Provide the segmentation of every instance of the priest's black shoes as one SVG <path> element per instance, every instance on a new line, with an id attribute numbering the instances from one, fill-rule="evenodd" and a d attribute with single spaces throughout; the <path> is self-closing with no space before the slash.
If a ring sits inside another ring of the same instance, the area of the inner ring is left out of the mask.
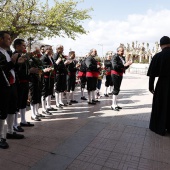
<path id="1" fill-rule="evenodd" d="M 118 107 L 115 107 L 111 106 L 111 109 L 115 111 L 119 111 Z"/>

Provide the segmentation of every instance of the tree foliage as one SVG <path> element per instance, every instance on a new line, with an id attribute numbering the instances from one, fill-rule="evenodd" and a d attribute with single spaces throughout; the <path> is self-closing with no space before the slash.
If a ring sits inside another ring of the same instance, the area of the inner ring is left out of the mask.
<path id="1" fill-rule="evenodd" d="M 37 37 L 40 39 L 47 37 L 61 36 L 65 37 L 66 36 L 73 39 L 79 34 L 86 34 L 87 32 L 82 25 L 83 21 L 91 18 L 88 13 L 93 9 L 78 9 L 78 2 L 73 0 L 64 1 L 60 2 L 54 0 L 54 5 L 51 7 L 49 7 L 48 0 L 45 2 L 41 2 L 38 0 L 0 0 L 0 30 L 6 30 L 10 31 L 13 39 L 17 37 L 22 37 L 27 38 L 31 36 L 33 37 Z"/>

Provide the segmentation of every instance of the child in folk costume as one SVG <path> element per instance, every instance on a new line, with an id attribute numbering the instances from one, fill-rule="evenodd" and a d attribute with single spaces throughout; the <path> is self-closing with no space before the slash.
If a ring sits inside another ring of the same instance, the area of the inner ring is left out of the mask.
<path id="1" fill-rule="evenodd" d="M 96 87 L 96 99 L 102 98 L 101 97 L 100 90 L 100 88 L 101 90 L 102 80 L 105 74 L 105 71 L 102 65 L 103 65 L 100 58 L 95 59 L 99 62 L 96 63 L 100 66 L 98 70 L 99 70 L 99 73 Z"/>

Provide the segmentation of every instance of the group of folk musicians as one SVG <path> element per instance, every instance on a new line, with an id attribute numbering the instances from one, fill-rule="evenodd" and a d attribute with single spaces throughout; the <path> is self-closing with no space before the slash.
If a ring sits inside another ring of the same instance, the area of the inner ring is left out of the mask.
<path id="1" fill-rule="evenodd" d="M 106 58 L 103 64 L 98 60 L 96 59 L 97 53 L 97 49 L 91 49 L 84 59 L 80 61 L 75 60 L 75 51 L 70 51 L 67 57 L 63 53 L 64 49 L 62 45 L 57 45 L 55 54 L 53 51 L 52 46 L 48 45 L 38 47 L 32 52 L 26 52 L 26 42 L 22 39 L 15 39 L 12 43 L 10 33 L 6 31 L 0 31 L 0 106 L 0 148 L 7 149 L 9 146 L 6 139 L 23 139 L 24 135 L 16 132 L 24 132 L 24 127 L 31 127 L 35 125 L 26 120 L 26 109 L 29 95 L 30 108 L 31 110 L 31 119 L 35 121 L 41 121 L 44 117 L 52 115 L 52 111 L 60 109 L 68 105 L 71 105 L 78 102 L 74 97 L 77 76 L 80 80 L 81 100 L 87 100 L 88 105 L 94 105 L 99 101 L 96 97 L 96 88 L 100 89 L 101 85 L 100 77 L 103 72 L 106 77 L 105 88 L 105 97 L 108 97 L 110 93 L 113 96 L 112 101 L 111 109 L 118 112 L 121 107 L 117 105 L 117 97 L 119 93 L 124 71 L 133 63 L 130 61 L 125 62 L 124 52 L 124 48 L 120 46 L 117 48 L 117 52 L 114 56 L 111 51 L 107 53 Z M 51 99 L 54 94 L 55 98 L 56 106 L 55 108 L 51 107 Z M 7 133 L 4 129 L 5 119 L 7 123 Z M 14 51 L 13 53 L 10 49 L 11 44 L 13 44 Z M 42 108 L 42 113 L 39 113 L 39 107 L 40 103 Z M 87 90 L 87 99 L 84 94 L 84 93 L 85 87 Z M 18 124 L 18 116 L 20 113 L 21 122 Z M 66 98 L 66 103 L 63 102 L 63 93 Z M 113 88 L 109 94 L 108 91 L 109 86 Z"/>

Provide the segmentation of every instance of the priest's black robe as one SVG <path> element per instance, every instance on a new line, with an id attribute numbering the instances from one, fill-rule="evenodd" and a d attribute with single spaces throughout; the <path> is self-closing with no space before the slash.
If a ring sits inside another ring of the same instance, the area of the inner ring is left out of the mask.
<path id="1" fill-rule="evenodd" d="M 149 76 L 149 90 L 154 93 L 153 94 L 153 99 L 151 115 L 149 127 L 152 131 L 160 135 L 165 135 L 167 131 L 170 132 L 170 47 L 166 47 L 160 52 L 155 55 L 152 60 L 148 70 L 147 76 Z M 155 77 L 158 77 L 158 80 L 155 87 L 154 89 L 154 83 Z"/>

